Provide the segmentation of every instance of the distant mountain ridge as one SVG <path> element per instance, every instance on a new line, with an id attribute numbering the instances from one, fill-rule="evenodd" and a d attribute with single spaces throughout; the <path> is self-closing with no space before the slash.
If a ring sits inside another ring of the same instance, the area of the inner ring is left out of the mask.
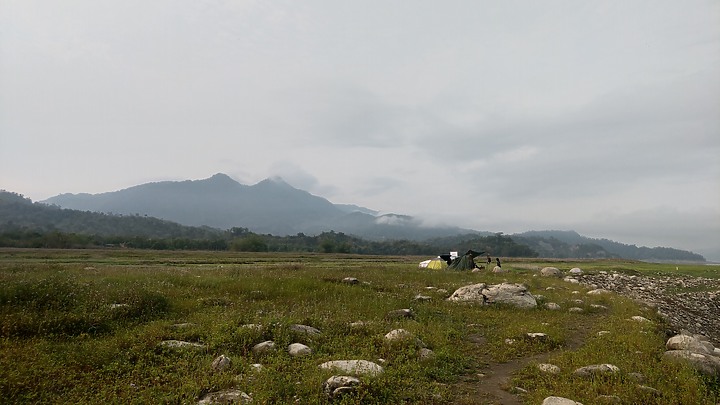
<path id="1" fill-rule="evenodd" d="M 597 258 L 614 257 L 638 260 L 653 261 L 706 261 L 702 255 L 687 251 L 666 247 L 638 247 L 634 245 L 629 245 L 605 239 L 600 239 L 585 237 L 573 231 L 546 230 L 548 231 L 530 231 L 512 235 L 513 239 L 520 243 L 528 246 L 538 253 L 541 257 L 555 258 Z"/>
<path id="2" fill-rule="evenodd" d="M 207 179 L 148 183 L 117 191 L 98 194 L 61 194 L 41 202 L 71 209 L 129 215 L 139 214 L 155 217 L 189 226 L 207 226 L 224 230 L 236 227 L 243 227 L 260 234 L 293 235 L 300 233 L 316 234 L 325 231 L 332 230 L 370 239 L 396 239 L 419 240 L 472 231 L 453 227 L 426 227 L 412 217 L 393 214 L 377 215 L 376 211 L 352 205 L 336 205 L 325 199 L 293 187 L 280 178 L 270 178 L 250 186 L 241 184 L 224 174 L 218 173 Z"/>
<path id="3" fill-rule="evenodd" d="M 685 261 L 704 262 L 706 258 L 693 252 L 663 247 L 650 248 L 624 244 L 605 239 L 588 238 L 573 231 L 531 231 L 510 235 L 512 242 L 496 233 L 454 228 L 430 228 L 422 226 L 420 221 L 410 216 L 393 214 L 378 215 L 377 211 L 352 205 L 335 205 L 324 199 L 294 188 L 278 178 L 264 180 L 252 186 L 245 186 L 222 174 L 204 180 L 149 183 L 114 192 L 97 194 L 63 194 L 36 204 L 19 194 L 0 190 L 0 232 L 12 233 L 19 231 L 60 232 L 85 235 L 118 236 L 122 240 L 135 237 L 181 239 L 172 245 L 187 248 L 186 239 L 211 241 L 191 245 L 216 249 L 223 243 L 214 243 L 221 239 L 251 233 L 298 236 L 304 233 L 310 236 L 328 233 L 341 237 L 342 233 L 377 242 L 415 241 L 423 245 L 439 247 L 441 251 L 462 247 L 490 249 L 498 256 L 513 243 L 527 247 L 529 255 L 553 258 L 602 258 L 615 257 L 651 261 Z M 297 228 L 283 234 L 261 226 L 250 228 L 252 221 L 212 226 L 204 224 L 226 217 L 244 220 L 243 215 L 257 215 L 256 223 L 266 220 L 278 228 L 287 217 Z M 166 218 L 170 215 L 189 215 L 198 226 L 184 225 Z M 239 214 L 222 210 L 243 210 L 243 204 L 260 204 Z M 305 215 L 323 219 L 318 222 L 290 217 Z M 152 209 L 166 216 L 161 220 L 152 214 Z M 302 228 L 303 220 L 314 227 Z M 74 206 L 78 208 L 60 208 L 64 206 Z M 494 241 L 491 248 L 487 240 Z"/>

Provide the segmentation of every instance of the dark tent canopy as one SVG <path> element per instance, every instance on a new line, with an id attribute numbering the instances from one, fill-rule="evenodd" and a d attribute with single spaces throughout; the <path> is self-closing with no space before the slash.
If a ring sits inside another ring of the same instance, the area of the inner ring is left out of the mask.
<path id="1" fill-rule="evenodd" d="M 485 252 L 477 252 L 472 250 L 468 250 L 465 254 L 452 260 L 449 265 L 447 269 L 458 270 L 471 270 L 477 267 L 474 262 L 474 258 L 485 254 Z"/>

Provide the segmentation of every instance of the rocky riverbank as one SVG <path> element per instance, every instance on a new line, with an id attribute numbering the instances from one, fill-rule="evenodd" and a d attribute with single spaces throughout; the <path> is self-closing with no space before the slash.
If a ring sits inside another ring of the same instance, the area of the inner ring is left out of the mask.
<path id="1" fill-rule="evenodd" d="M 699 277 L 681 276 L 655 276 L 633 275 L 615 272 L 600 272 L 596 274 L 583 274 L 571 276 L 581 283 L 596 288 L 603 288 L 643 302 L 656 308 L 661 315 L 666 319 L 673 330 L 669 330 L 668 334 L 674 334 L 684 331 L 704 336 L 716 346 L 720 348 L 720 280 Z"/>

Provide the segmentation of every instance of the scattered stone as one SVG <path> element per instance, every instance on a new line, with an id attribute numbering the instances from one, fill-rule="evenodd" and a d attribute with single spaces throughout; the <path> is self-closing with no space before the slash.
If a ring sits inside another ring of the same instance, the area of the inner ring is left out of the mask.
<path id="1" fill-rule="evenodd" d="M 545 307 L 550 310 L 560 310 L 561 308 L 559 304 L 552 302 L 545 304 Z"/>
<path id="2" fill-rule="evenodd" d="M 526 336 L 530 339 L 536 341 L 546 341 L 548 338 L 547 334 L 543 333 L 535 332 L 537 333 L 527 333 Z"/>
<path id="3" fill-rule="evenodd" d="M 611 291 L 601 288 L 597 288 L 599 289 L 594 289 L 587 292 L 587 295 L 597 295 L 608 294 L 612 293 Z"/>
<path id="4" fill-rule="evenodd" d="M 420 360 L 429 360 L 434 358 L 435 357 L 435 353 L 431 350 L 427 348 L 423 347 L 418 351 L 418 356 Z"/>
<path id="5" fill-rule="evenodd" d="M 584 285 L 593 285 L 603 289 L 615 292 L 643 303 L 657 311 L 672 328 L 669 332 L 676 334 L 680 333 L 691 335 L 696 334 L 710 337 L 716 346 L 720 346 L 720 316 L 717 316 L 720 279 L 714 279 L 703 277 L 686 276 L 678 274 L 667 276 L 660 275 L 656 276 L 633 275 L 615 272 L 611 273 L 601 271 L 596 274 L 584 274 L 579 277 Z M 688 329 L 690 333 L 683 333 L 682 329 Z M 698 314 L 707 314 L 699 317 Z"/>
<path id="6" fill-rule="evenodd" d="M 579 377 L 587 377 L 607 375 L 612 375 L 616 374 L 620 371 L 618 367 L 614 365 L 605 363 L 607 364 L 601 364 L 591 365 L 579 368 L 574 371 L 572 375 Z"/>
<path id="7" fill-rule="evenodd" d="M 230 358 L 223 354 L 214 359 L 211 365 L 211 368 L 215 371 L 221 372 L 227 369 L 231 366 L 232 362 Z"/>
<path id="8" fill-rule="evenodd" d="M 579 284 L 579 280 L 576 279 L 572 277 L 566 277 L 563 279 L 566 283 L 567 282 L 574 284 Z"/>
<path id="9" fill-rule="evenodd" d="M 662 392 L 654 388 L 648 386 L 642 385 L 638 385 L 637 388 L 642 391 L 648 394 L 650 394 L 656 396 L 662 396 Z"/>
<path id="10" fill-rule="evenodd" d="M 129 305 L 124 303 L 114 303 L 109 305 L 110 309 L 117 309 L 122 308 L 129 307 Z"/>
<path id="11" fill-rule="evenodd" d="M 639 383 L 642 383 L 646 381 L 646 376 L 641 373 L 635 372 L 631 372 L 633 373 L 628 373 L 628 377 L 629 377 L 633 380 Z"/>
<path id="12" fill-rule="evenodd" d="M 499 266 L 495 266 L 492 271 L 494 273 L 505 273 L 506 271 L 506 270 Z"/>
<path id="13" fill-rule="evenodd" d="M 583 273 L 583 272 L 580 268 L 576 267 L 569 270 L 569 273 L 573 275 L 582 275 Z"/>
<path id="14" fill-rule="evenodd" d="M 543 400 L 542 405 L 583 405 L 582 403 L 574 401 L 573 400 L 562 397 L 550 396 L 551 397 L 547 397 Z"/>
<path id="15" fill-rule="evenodd" d="M 294 332 L 310 335 L 320 335 L 321 331 L 315 328 L 310 326 L 297 324 L 292 324 L 294 325 L 290 325 L 289 329 Z"/>
<path id="16" fill-rule="evenodd" d="M 386 334 L 384 337 L 386 341 L 391 343 L 395 342 L 408 341 L 412 341 L 418 347 L 422 348 L 426 346 L 421 340 L 417 338 L 410 332 L 404 329 L 395 329 Z"/>
<path id="17" fill-rule="evenodd" d="M 602 331 L 597 332 L 597 336 L 603 336 L 611 333 L 611 332 L 606 330 L 602 330 Z"/>
<path id="18" fill-rule="evenodd" d="M 159 343 L 161 347 L 176 349 L 205 349 L 208 347 L 202 344 L 183 341 L 175 340 L 166 340 Z"/>
<path id="19" fill-rule="evenodd" d="M 346 277 L 341 281 L 344 283 L 352 285 L 359 284 L 359 280 L 357 278 L 351 277 Z"/>
<path id="20" fill-rule="evenodd" d="M 559 374 L 561 370 L 558 366 L 552 364 L 546 363 L 541 363 L 537 365 L 537 366 L 540 371 L 551 374 Z"/>
<path id="21" fill-rule="evenodd" d="M 292 357 L 296 357 L 309 355 L 312 354 L 312 349 L 309 347 L 303 344 L 299 343 L 293 343 L 288 346 L 288 352 Z"/>
<path id="22" fill-rule="evenodd" d="M 548 277 L 562 277 L 562 273 L 558 268 L 554 267 L 545 267 L 541 269 L 540 274 L 541 276 Z"/>
<path id="23" fill-rule="evenodd" d="M 274 351 L 276 348 L 274 341 L 265 341 L 255 345 L 252 349 L 252 352 L 256 355 L 260 355 L 268 353 Z"/>
<path id="24" fill-rule="evenodd" d="M 184 329 L 188 328 L 193 327 L 196 325 L 192 323 L 177 323 L 179 324 L 175 324 L 171 325 L 172 328 L 177 329 Z"/>
<path id="25" fill-rule="evenodd" d="M 642 323 L 646 323 L 653 322 L 648 319 L 644 317 L 640 316 L 633 316 L 632 315 L 631 320 Z"/>
<path id="26" fill-rule="evenodd" d="M 517 386 L 510 389 L 510 391 L 511 394 L 520 395 L 529 393 L 528 392 L 528 391 L 520 387 Z"/>
<path id="27" fill-rule="evenodd" d="M 263 328 L 263 326 L 259 324 L 243 324 L 245 325 L 241 325 L 240 328 L 254 330 L 262 330 Z"/>
<path id="28" fill-rule="evenodd" d="M 252 398 L 244 392 L 232 389 L 231 389 L 209 393 L 204 396 L 198 401 L 197 405 L 212 405 L 219 404 L 217 405 L 234 404 L 246 404 L 252 402 Z"/>
<path id="29" fill-rule="evenodd" d="M 568 311 L 572 313 L 580 313 L 584 312 L 582 308 L 576 307 L 571 307 Z"/>
<path id="30" fill-rule="evenodd" d="M 255 363 L 250 365 L 251 369 L 256 372 L 260 372 L 263 371 L 264 367 L 262 364 L 258 363 Z"/>
<path id="31" fill-rule="evenodd" d="M 602 310 L 607 310 L 608 308 L 608 307 L 603 305 L 597 304 L 591 304 L 590 306 L 595 309 Z"/>
<path id="32" fill-rule="evenodd" d="M 428 301 L 432 300 L 432 297 L 428 296 L 426 296 L 418 294 L 414 298 L 415 301 Z"/>
<path id="33" fill-rule="evenodd" d="M 336 399 L 350 392 L 354 392 L 356 386 L 360 385 L 361 381 L 357 378 L 352 376 L 344 376 L 346 375 L 338 376 L 337 375 L 331 377 L 323 383 L 323 391 L 332 399 Z"/>
<path id="34" fill-rule="evenodd" d="M 383 367 L 373 362 L 362 360 L 336 360 L 323 363 L 318 367 L 325 369 L 331 370 L 335 369 L 350 374 L 354 374 L 375 376 L 384 372 Z"/>

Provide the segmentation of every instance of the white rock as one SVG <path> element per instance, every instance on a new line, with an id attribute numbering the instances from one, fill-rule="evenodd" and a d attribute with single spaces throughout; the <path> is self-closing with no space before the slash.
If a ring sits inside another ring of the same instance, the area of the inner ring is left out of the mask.
<path id="1" fill-rule="evenodd" d="M 561 370 L 558 366 L 552 364 L 546 363 L 541 363 L 537 365 L 537 366 L 540 371 L 551 374 L 559 374 Z"/>
<path id="2" fill-rule="evenodd" d="M 605 289 L 599 288 L 601 289 L 596 289 L 588 291 L 587 294 L 588 295 L 596 295 L 609 294 L 612 292 L 610 291 Z"/>
<path id="3" fill-rule="evenodd" d="M 197 405 L 231 404 L 244 404 L 252 402 L 252 398 L 244 392 L 232 389 L 228 389 L 207 394 L 197 402 Z"/>
<path id="4" fill-rule="evenodd" d="M 291 356 L 295 357 L 304 356 L 312 354 L 312 349 L 309 347 L 303 344 L 299 343 L 293 343 L 288 346 L 288 352 Z"/>
<path id="5" fill-rule="evenodd" d="M 573 400 L 562 397 L 550 396 L 551 397 L 547 397 L 543 400 L 542 405 L 583 405 L 582 403 L 574 401 Z"/>
<path id="6" fill-rule="evenodd" d="M 364 360 L 337 360 L 333 361 L 329 361 L 322 364 L 319 367 L 323 369 L 333 370 L 334 369 L 350 374 L 354 374 L 375 376 L 384 372 L 383 367 L 375 363 Z"/>
<path id="7" fill-rule="evenodd" d="M 618 367 L 614 365 L 605 363 L 606 364 L 601 364 L 591 365 L 579 368 L 574 371 L 573 375 L 581 377 L 587 377 L 595 375 L 605 375 L 616 374 L 620 371 Z"/>
<path id="8" fill-rule="evenodd" d="M 317 335 L 321 334 L 321 331 L 313 327 L 305 325 L 295 324 L 289 327 L 291 331 L 311 335 Z"/>
<path id="9" fill-rule="evenodd" d="M 580 268 L 576 267 L 569 270 L 569 273 L 575 275 L 579 275 L 583 274 L 583 272 Z"/>
<path id="10" fill-rule="evenodd" d="M 264 354 L 275 350 L 275 343 L 272 341 L 265 341 L 255 345 L 252 350 L 253 353 L 257 355 Z"/>
<path id="11" fill-rule="evenodd" d="M 560 305 L 556 304 L 558 303 L 551 302 L 546 304 L 545 303 L 546 308 L 550 310 L 557 310 L 561 309 Z"/>
<path id="12" fill-rule="evenodd" d="M 182 349 L 186 348 L 191 349 L 205 349 L 207 346 L 201 344 L 183 341 L 175 340 L 168 340 L 160 342 L 160 346 L 170 348 L 175 348 Z"/>
<path id="13" fill-rule="evenodd" d="M 633 316 L 632 315 L 631 320 L 642 323 L 646 323 L 651 322 L 650 320 L 641 316 Z"/>
<path id="14" fill-rule="evenodd" d="M 323 384 L 323 390 L 329 397 L 333 398 L 337 398 L 347 393 L 354 391 L 355 387 L 361 383 L 359 379 L 355 377 L 351 376 L 333 376 L 326 380 Z"/>
<path id="15" fill-rule="evenodd" d="M 545 267 L 540 271 L 540 275 L 546 277 L 561 277 L 562 273 L 558 268 L 554 267 Z"/>

